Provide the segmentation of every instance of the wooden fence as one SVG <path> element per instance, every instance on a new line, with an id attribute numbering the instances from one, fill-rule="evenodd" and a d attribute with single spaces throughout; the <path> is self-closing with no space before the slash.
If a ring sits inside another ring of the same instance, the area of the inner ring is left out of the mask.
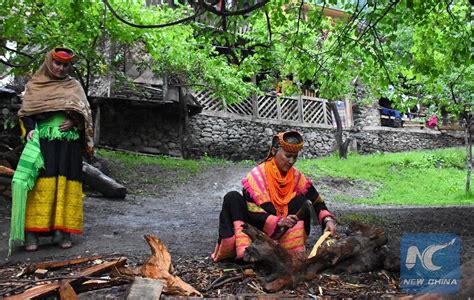
<path id="1" fill-rule="evenodd" d="M 211 111 L 224 112 L 241 116 L 247 116 L 256 119 L 266 119 L 292 121 L 301 124 L 309 124 L 335 126 L 334 117 L 326 99 L 301 95 L 299 96 L 280 96 L 269 94 L 250 97 L 239 103 L 228 105 L 217 99 L 212 97 L 210 91 L 203 91 L 195 94 L 196 99 L 203 107 L 203 111 Z M 352 127 L 352 113 L 350 101 L 338 101 L 338 110 L 344 127 Z"/>

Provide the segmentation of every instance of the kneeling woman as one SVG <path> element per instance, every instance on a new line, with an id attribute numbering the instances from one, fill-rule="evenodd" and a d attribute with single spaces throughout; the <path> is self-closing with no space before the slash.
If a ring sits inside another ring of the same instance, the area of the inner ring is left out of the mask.
<path id="1" fill-rule="evenodd" d="M 303 138 L 298 132 L 291 131 L 281 133 L 273 137 L 270 152 L 266 159 L 247 174 L 242 181 L 243 188 L 242 195 L 235 191 L 225 195 L 219 223 L 219 237 L 217 246 L 211 256 L 215 262 L 227 259 L 242 259 L 245 249 L 250 245 L 251 240 L 242 230 L 242 224 L 248 223 L 256 227 L 279 242 L 279 244 L 290 252 L 299 252 L 305 250 L 305 242 L 310 231 L 310 217 L 307 213 L 302 221 L 295 215 L 307 199 L 311 201 L 322 227 L 334 234 L 336 230 L 335 223 L 335 218 L 328 210 L 311 181 L 293 166 L 303 145 Z"/>
<path id="2" fill-rule="evenodd" d="M 69 234 L 82 234 L 83 226 L 82 160 L 83 149 L 89 156 L 93 155 L 91 111 L 85 94 L 79 82 L 68 75 L 72 68 L 73 51 L 66 48 L 55 48 L 46 55 L 45 61 L 26 86 L 25 94 L 19 115 L 24 125 L 27 141 L 12 181 L 13 199 L 11 232 L 10 237 L 10 250 L 12 241 L 26 239 L 25 247 L 26 251 L 35 251 L 38 247 L 38 234 L 52 235 L 61 248 L 69 248 L 73 245 Z"/>

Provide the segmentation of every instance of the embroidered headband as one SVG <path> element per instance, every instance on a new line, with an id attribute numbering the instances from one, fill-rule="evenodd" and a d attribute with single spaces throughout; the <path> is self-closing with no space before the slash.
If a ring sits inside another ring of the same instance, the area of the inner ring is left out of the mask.
<path id="1" fill-rule="evenodd" d="M 285 151 L 290 152 L 294 152 L 292 153 L 298 152 L 303 148 L 304 142 L 303 138 L 298 132 L 294 131 L 288 131 L 286 132 L 282 132 L 277 134 L 274 138 L 274 141 L 277 137 L 278 139 L 279 144 Z M 297 143 L 291 143 L 287 142 L 288 138 L 290 138 L 292 137 L 297 140 Z"/>
<path id="2" fill-rule="evenodd" d="M 55 48 L 53 52 L 52 50 L 52 58 L 57 61 L 64 63 L 68 63 L 72 61 L 74 57 L 75 56 L 73 51 L 69 49 L 65 48 Z"/>

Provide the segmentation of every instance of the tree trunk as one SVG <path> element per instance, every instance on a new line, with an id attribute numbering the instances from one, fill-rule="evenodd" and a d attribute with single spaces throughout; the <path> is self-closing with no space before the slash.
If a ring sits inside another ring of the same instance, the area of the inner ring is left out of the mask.
<path id="1" fill-rule="evenodd" d="M 332 102 L 328 102 L 334 115 L 336 126 L 335 137 L 339 155 L 340 159 L 347 159 L 348 149 L 349 144 L 351 140 L 351 138 L 347 138 L 344 142 L 343 139 L 343 131 L 341 119 L 337 108 L 336 102 L 330 101 Z"/>
<path id="2" fill-rule="evenodd" d="M 124 198 L 126 195 L 126 188 L 122 185 L 118 183 L 113 179 L 104 174 L 98 169 L 83 161 L 83 182 L 101 193 L 106 197 L 113 198 Z"/>
<path id="3" fill-rule="evenodd" d="M 470 186 L 472 170 L 472 134 L 474 127 L 474 123 L 472 118 L 467 118 L 466 121 L 465 138 L 465 142 L 467 149 L 467 169 L 466 188 L 466 192 L 470 192 Z"/>
<path id="4" fill-rule="evenodd" d="M 347 235 L 341 238 L 333 238 L 329 241 L 325 241 L 320 247 L 316 256 L 308 259 L 308 252 L 291 254 L 272 239 L 265 234 L 249 224 L 245 224 L 243 232 L 247 234 L 252 240 L 252 244 L 245 250 L 244 261 L 255 262 L 257 266 L 267 271 L 264 287 L 268 292 L 275 292 L 287 288 L 292 288 L 300 281 L 314 279 L 319 271 L 332 267 L 334 271 L 351 273 L 371 271 L 378 268 L 382 268 L 392 271 L 399 271 L 399 258 L 382 245 L 386 245 L 387 239 L 382 229 L 371 226 L 353 223 Z"/>

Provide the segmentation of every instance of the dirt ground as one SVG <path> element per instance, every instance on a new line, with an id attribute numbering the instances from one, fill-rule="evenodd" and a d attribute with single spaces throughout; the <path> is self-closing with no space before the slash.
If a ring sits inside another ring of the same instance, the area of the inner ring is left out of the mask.
<path id="1" fill-rule="evenodd" d="M 167 246 L 178 269 L 187 262 L 194 266 L 199 265 L 199 269 L 226 267 L 212 262 L 207 258 L 215 246 L 221 201 L 225 193 L 232 190 L 240 190 L 240 181 L 252 166 L 231 163 L 227 165 L 209 168 L 195 176 L 187 177 L 172 170 L 164 169 L 157 166 L 146 166 L 129 169 L 111 160 L 109 167 L 111 174 L 129 187 L 130 192 L 124 200 L 106 199 L 88 190 L 84 203 L 84 234 L 73 238 L 74 248 L 62 250 L 50 244 L 48 238 L 43 238 L 39 251 L 32 253 L 25 252 L 19 247 L 15 248 L 13 255 L 7 258 L 7 247 L 11 202 L 0 197 L 0 267 L 14 266 L 22 263 L 90 256 L 95 254 L 108 255 L 125 255 L 132 263 L 141 264 L 151 253 L 143 237 L 147 233 L 159 237 Z M 405 233 L 437 232 L 454 233 L 461 237 L 462 253 L 462 263 L 473 259 L 474 247 L 474 206 L 464 207 L 371 207 L 335 201 L 336 196 L 367 197 L 377 188 L 359 181 L 355 182 L 333 178 L 321 178 L 317 183 L 317 188 L 324 197 L 327 205 L 338 217 L 342 223 L 338 229 L 342 230 L 345 222 L 354 219 L 378 224 L 384 228 L 389 238 L 389 246 L 398 252 L 400 238 Z M 307 245 L 313 245 L 321 230 L 313 230 Z M 185 278 L 192 278 L 185 269 L 181 275 Z M 218 294 L 204 293 L 208 296 L 215 296 Z M 120 289 L 115 294 L 124 293 Z M 391 274 L 396 279 L 397 274 Z"/>

